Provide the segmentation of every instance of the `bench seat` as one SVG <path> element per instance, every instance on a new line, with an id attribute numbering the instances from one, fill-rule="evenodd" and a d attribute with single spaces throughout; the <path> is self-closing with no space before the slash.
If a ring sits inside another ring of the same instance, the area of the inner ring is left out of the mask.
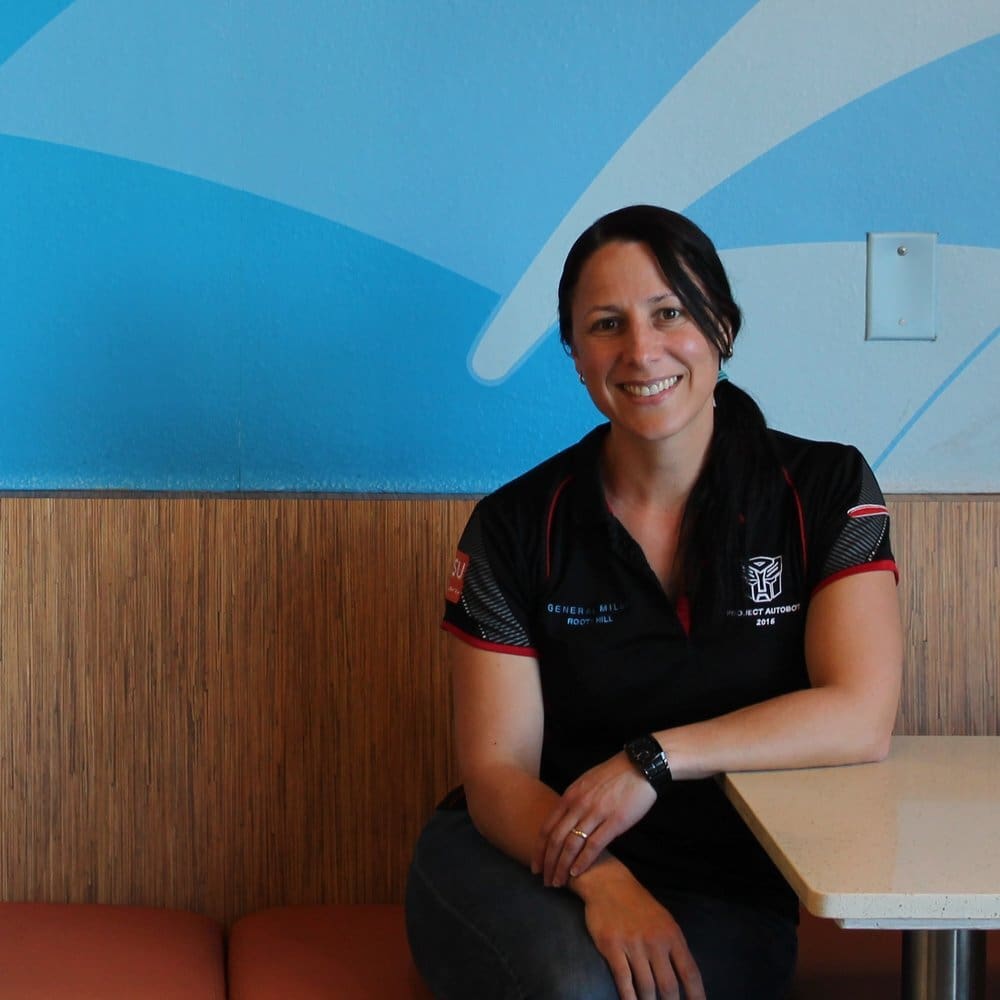
<path id="1" fill-rule="evenodd" d="M 229 987 L 231 1000 L 362 1000 L 431 1000 L 431 994 L 422 982 L 412 962 L 407 942 L 402 905 L 388 904 L 331 904 L 276 907 L 251 914 L 236 922 L 229 938 Z"/>
<path id="2" fill-rule="evenodd" d="M 209 918 L 189 912 L 133 906 L 6 902 L 0 906 L 0 1000 L 137 1000 L 226 1000 L 222 927 Z"/>
<path id="3" fill-rule="evenodd" d="M 237 922 L 231 934 L 229 954 L 230 1000 L 317 1000 L 335 996 L 341 1000 L 378 1000 L 387 996 L 404 1000 L 429 1000 L 431 994 L 420 981 L 407 947 L 402 906 L 342 904 L 278 907 L 252 914 Z M 892 1000 L 900 995 L 901 933 L 897 931 L 848 930 L 802 911 L 799 964 L 791 1000 Z M 1000 999 L 1000 935 L 988 935 L 989 1000 Z"/>

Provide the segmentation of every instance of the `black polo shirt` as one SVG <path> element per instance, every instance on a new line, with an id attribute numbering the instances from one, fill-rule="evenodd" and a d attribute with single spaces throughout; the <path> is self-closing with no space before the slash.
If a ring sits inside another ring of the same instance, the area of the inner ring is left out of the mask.
<path id="1" fill-rule="evenodd" d="M 480 501 L 461 538 L 447 593 L 444 627 L 476 646 L 538 658 L 546 721 L 541 766 L 541 779 L 558 791 L 638 735 L 713 717 L 809 685 L 803 649 L 805 617 L 811 594 L 840 575 L 871 569 L 896 569 L 889 546 L 887 509 L 873 474 L 857 449 L 771 432 L 789 485 L 784 500 L 748 540 L 742 568 L 744 597 L 725 612 L 725 627 L 691 630 L 692 610 L 683 598 L 672 605 L 638 545 L 608 509 L 600 482 L 599 457 L 607 425 Z M 712 779 L 674 782 L 662 790 L 648 815 L 610 847 L 646 886 L 698 891 L 764 904 L 794 916 L 797 906 L 793 895 Z"/>

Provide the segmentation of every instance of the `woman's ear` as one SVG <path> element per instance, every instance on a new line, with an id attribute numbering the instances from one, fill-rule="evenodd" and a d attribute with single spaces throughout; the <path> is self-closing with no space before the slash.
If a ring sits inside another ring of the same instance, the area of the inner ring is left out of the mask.
<path id="1" fill-rule="evenodd" d="M 720 331 L 721 337 L 720 339 L 721 355 L 722 360 L 729 360 L 733 355 L 733 338 L 730 325 L 724 321 Z"/>

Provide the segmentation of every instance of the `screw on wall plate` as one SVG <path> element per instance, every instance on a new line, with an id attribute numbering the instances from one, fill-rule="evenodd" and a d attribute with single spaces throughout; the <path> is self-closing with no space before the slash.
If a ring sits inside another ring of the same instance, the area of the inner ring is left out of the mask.
<path id="1" fill-rule="evenodd" d="M 897 254 L 900 256 L 905 256 L 908 252 L 908 247 L 902 245 L 897 248 Z"/>

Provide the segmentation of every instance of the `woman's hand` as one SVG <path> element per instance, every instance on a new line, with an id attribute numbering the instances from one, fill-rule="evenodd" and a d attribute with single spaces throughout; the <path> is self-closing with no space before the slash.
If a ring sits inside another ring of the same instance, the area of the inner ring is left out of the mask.
<path id="1" fill-rule="evenodd" d="M 680 929 L 668 911 L 621 866 L 612 858 L 596 867 L 587 876 L 574 884 L 574 889 L 584 901 L 587 928 L 597 948 L 608 964 L 622 1000 L 678 1000 L 683 985 L 685 1000 L 704 1000 L 705 994 L 699 971 Z"/>
<path id="2" fill-rule="evenodd" d="M 531 862 L 532 872 L 542 874 L 546 886 L 563 886 L 571 876 L 576 877 L 586 872 L 610 842 L 641 819 L 656 801 L 656 791 L 627 758 L 624 751 L 584 773 L 568 787 L 541 827 Z"/>

